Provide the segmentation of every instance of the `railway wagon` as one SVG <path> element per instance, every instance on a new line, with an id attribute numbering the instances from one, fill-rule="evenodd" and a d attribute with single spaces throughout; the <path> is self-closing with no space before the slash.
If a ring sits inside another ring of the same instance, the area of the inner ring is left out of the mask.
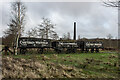
<path id="1" fill-rule="evenodd" d="M 76 52 L 77 49 L 80 49 L 81 52 L 87 52 L 91 51 L 91 53 L 95 52 L 99 52 L 99 49 L 103 49 L 103 43 L 101 42 L 95 41 L 97 42 L 84 41 L 80 41 L 70 42 L 66 42 L 62 41 L 64 42 L 58 41 L 54 41 L 56 42 L 52 42 L 52 47 L 56 50 L 54 51 L 60 52 L 64 50 L 66 47 L 67 50 L 66 51 L 67 53 L 74 52 L 72 53 Z"/>
<path id="2" fill-rule="evenodd" d="M 103 48 L 103 43 L 101 42 L 95 41 L 89 42 L 91 41 L 78 41 L 78 43 L 77 41 L 78 45 L 82 52 L 85 51 L 86 52 L 91 51 L 93 54 L 94 50 L 95 52 L 99 52 L 99 49 L 103 49 L 104 47 Z"/>
<path id="3" fill-rule="evenodd" d="M 74 53 L 75 53 L 77 48 L 78 48 L 77 42 L 71 42 L 57 41 L 53 41 L 51 44 L 53 49 L 57 52 L 59 53 L 65 50 L 65 48 L 67 53 L 73 52 Z"/>
<path id="4" fill-rule="evenodd" d="M 29 49 L 32 48 L 37 48 L 38 52 L 41 52 L 42 53 L 44 48 L 51 48 L 51 40 L 49 39 L 36 38 L 30 37 L 31 38 L 27 37 L 21 37 L 20 39 L 19 37 L 18 44 L 18 48 L 20 49 L 20 53 L 24 53 L 23 54 L 27 51 L 28 47 Z"/>
<path id="5" fill-rule="evenodd" d="M 43 53 L 44 48 L 51 48 L 55 50 L 55 51 L 59 53 L 65 50 L 66 50 L 67 53 L 73 52 L 74 54 L 78 48 L 79 50 L 80 48 L 81 52 L 87 52 L 89 51 L 94 52 L 94 51 L 98 52 L 100 51 L 98 50 L 103 48 L 103 43 L 101 42 L 96 42 L 82 41 L 67 42 L 65 41 L 56 41 L 49 39 L 34 38 L 25 37 L 21 37 L 20 39 L 19 37 L 18 46 L 20 50 L 20 53 L 25 53 L 28 48 L 37 48 L 40 53 Z"/>

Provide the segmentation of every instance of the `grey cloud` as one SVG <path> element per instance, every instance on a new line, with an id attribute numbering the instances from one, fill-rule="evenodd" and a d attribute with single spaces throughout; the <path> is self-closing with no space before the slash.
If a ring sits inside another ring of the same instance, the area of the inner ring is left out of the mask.
<path id="1" fill-rule="evenodd" d="M 117 35 L 117 10 L 115 13 L 115 9 L 111 8 L 107 8 L 103 6 L 102 7 L 102 3 L 94 2 L 77 2 L 79 3 L 73 2 L 62 2 L 58 3 L 52 2 L 37 2 L 39 3 L 33 2 L 27 2 L 23 4 L 25 4 L 27 8 L 27 14 L 26 31 L 32 27 L 36 27 L 41 21 L 42 16 L 43 17 L 47 17 L 51 19 L 54 24 L 57 24 L 55 29 L 59 35 L 60 36 L 61 36 L 65 33 L 70 32 L 72 38 L 73 32 L 73 22 L 76 21 L 77 23 L 77 35 L 81 35 L 81 37 L 90 37 L 88 38 L 97 37 L 106 37 L 106 35 L 110 33 L 114 36 L 116 37 Z M 4 25 L 6 23 L 5 21 Z M 4 14 L 3 16 L 5 16 Z"/>

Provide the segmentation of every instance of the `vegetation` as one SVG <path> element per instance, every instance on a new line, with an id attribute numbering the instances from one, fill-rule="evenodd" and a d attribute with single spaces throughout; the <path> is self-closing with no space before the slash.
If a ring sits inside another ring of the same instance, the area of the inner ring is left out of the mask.
<path id="1" fill-rule="evenodd" d="M 10 56 L 17 59 L 19 58 L 23 58 L 27 60 L 29 59 L 33 59 L 37 61 L 39 61 L 39 63 L 44 64 L 54 64 L 53 66 L 57 68 L 59 71 L 59 67 L 60 65 L 64 66 L 68 66 L 65 68 L 73 68 L 77 71 L 75 73 L 74 69 L 73 71 L 65 71 L 66 73 L 72 77 L 87 78 L 117 78 L 118 76 L 118 58 L 117 53 L 79 53 L 81 54 L 76 53 L 66 54 L 63 53 L 59 54 L 33 54 L 29 55 L 29 54 L 24 55 L 20 55 L 14 56 L 16 55 L 12 55 Z M 71 74 L 74 74 L 74 76 L 71 76 Z M 4 57 L 6 57 L 5 55 Z"/>
<path id="2" fill-rule="evenodd" d="M 57 40 L 58 39 L 58 35 L 57 34 L 54 30 L 55 26 L 51 21 L 50 19 L 46 18 L 42 18 L 42 22 L 38 25 L 38 27 L 33 28 L 29 30 L 28 31 L 27 33 L 28 37 L 37 37 L 46 39 L 50 39 L 51 38 Z"/>
<path id="3" fill-rule="evenodd" d="M 6 43 L 3 44 L 10 43 L 6 45 L 12 44 L 10 45 L 13 45 L 11 46 L 16 45 L 16 41 L 18 37 L 18 35 L 21 36 L 23 31 L 24 31 L 25 21 L 26 9 L 25 5 L 21 2 L 19 1 L 15 1 L 17 2 L 13 2 L 11 5 L 11 8 L 10 21 L 7 25 L 8 25 L 8 27 L 4 32 L 4 36 L 7 40 L 8 39 L 6 42 Z M 9 37 L 10 37 L 10 41 L 12 42 L 9 42 Z"/>

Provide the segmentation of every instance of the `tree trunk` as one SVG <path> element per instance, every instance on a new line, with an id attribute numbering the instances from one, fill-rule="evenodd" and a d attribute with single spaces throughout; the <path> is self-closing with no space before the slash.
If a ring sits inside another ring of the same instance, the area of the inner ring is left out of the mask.
<path id="1" fill-rule="evenodd" d="M 17 48 L 18 50 L 18 41 L 21 33 L 21 29 L 20 20 L 20 2 L 18 2 L 18 33 L 16 42 L 15 55 L 19 54 L 18 53 Z"/>

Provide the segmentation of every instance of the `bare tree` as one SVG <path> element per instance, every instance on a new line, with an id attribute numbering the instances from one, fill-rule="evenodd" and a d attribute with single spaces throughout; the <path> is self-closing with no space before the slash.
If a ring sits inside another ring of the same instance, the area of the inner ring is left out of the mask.
<path id="1" fill-rule="evenodd" d="M 108 39 L 112 39 L 114 37 L 110 34 L 108 34 L 107 37 Z"/>
<path id="2" fill-rule="evenodd" d="M 71 32 L 68 32 L 67 35 L 67 39 L 70 40 L 70 36 L 71 38 L 70 33 Z"/>
<path id="3" fill-rule="evenodd" d="M 41 38 L 47 38 L 45 39 L 51 38 L 50 34 L 51 35 L 55 33 L 54 29 L 53 31 L 55 25 L 51 22 L 52 21 L 47 18 L 42 18 L 42 24 L 41 22 L 38 29 L 40 33 L 39 32 L 39 36 L 43 37 Z M 41 34 L 41 35 L 40 36 L 40 34 Z"/>
<path id="4" fill-rule="evenodd" d="M 52 36 L 52 39 L 57 40 L 59 38 L 57 34 L 58 33 L 54 33 Z"/>
<path id="5" fill-rule="evenodd" d="M 80 40 L 80 35 L 78 35 L 78 40 Z"/>
<path id="6" fill-rule="evenodd" d="M 118 0 L 105 0 L 107 1 L 103 1 L 104 5 L 107 7 L 120 7 L 119 2 L 120 4 L 120 1 Z"/>
<path id="7" fill-rule="evenodd" d="M 105 5 L 108 7 L 118 7 L 118 10 L 120 10 L 120 0 L 110 1 L 108 0 L 108 2 L 104 2 Z M 119 40 L 117 40 L 117 47 L 118 47 L 118 51 L 120 52 L 120 45 L 119 44 L 120 44 L 120 41 Z M 120 28 L 119 22 L 120 23 L 120 21 L 118 20 L 118 37 L 119 37 L 119 28 Z M 111 39 L 108 40 L 110 41 L 110 47 L 111 47 Z M 118 12 L 118 14 L 120 13 Z M 120 63 L 120 60 L 119 60 Z M 118 17 L 119 18 L 119 16 Z M 119 69 L 120 70 L 120 68 Z M 118 38 L 119 39 L 119 38 Z"/>
<path id="8" fill-rule="evenodd" d="M 114 37 L 110 34 L 108 34 L 107 37 L 109 40 L 109 46 L 111 49 L 111 39 Z"/>
<path id="9" fill-rule="evenodd" d="M 16 52 L 15 52 L 17 56 L 18 41 L 19 37 L 23 34 L 21 32 L 25 31 L 23 30 L 25 23 L 25 16 L 26 8 L 22 2 L 18 1 L 17 2 L 13 2 L 11 6 L 12 10 L 11 8 L 11 16 L 10 23 L 8 25 L 9 28 L 5 31 L 3 32 L 5 32 L 5 36 L 11 35 L 11 33 L 14 39 L 13 43 L 16 43 L 13 45 L 16 45 L 16 49 L 15 47 Z"/>
<path id="10" fill-rule="evenodd" d="M 45 30 L 44 29 L 40 27 L 39 29 L 38 27 L 38 37 L 43 38 L 45 38 L 45 35 L 44 37 L 45 33 L 44 34 Z"/>
<path id="11" fill-rule="evenodd" d="M 63 34 L 63 39 L 66 40 L 67 39 L 67 35 L 65 34 Z"/>
<path id="12" fill-rule="evenodd" d="M 31 37 L 32 35 L 31 30 L 28 30 L 26 33 L 28 37 Z"/>
<path id="13" fill-rule="evenodd" d="M 27 37 L 37 37 L 38 36 L 37 32 L 37 28 L 31 28 L 30 31 L 29 29 L 27 33 L 25 33 L 29 36 Z"/>

